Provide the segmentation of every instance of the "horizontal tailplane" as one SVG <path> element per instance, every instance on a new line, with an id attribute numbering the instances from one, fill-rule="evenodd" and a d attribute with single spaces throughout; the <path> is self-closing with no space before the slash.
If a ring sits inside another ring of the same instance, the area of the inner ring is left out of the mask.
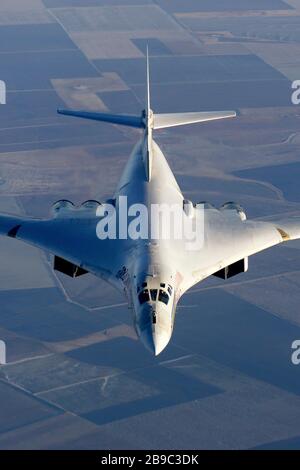
<path id="1" fill-rule="evenodd" d="M 142 116 L 126 115 L 118 115 L 106 113 L 91 112 L 83 111 L 79 111 L 64 109 L 57 109 L 58 114 L 76 117 L 92 120 L 105 122 L 138 128 L 144 128 L 145 126 Z"/>
<path id="2" fill-rule="evenodd" d="M 207 112 L 201 112 L 181 113 L 159 114 L 154 114 L 154 129 L 159 129 L 177 126 L 210 121 L 229 118 L 236 117 L 236 111 L 209 111 Z"/>
<path id="3" fill-rule="evenodd" d="M 172 113 L 164 114 L 153 114 L 153 120 L 149 121 L 149 126 L 153 129 L 159 129 L 204 122 L 229 118 L 236 117 L 236 111 L 209 111 L 207 112 Z M 145 128 L 147 124 L 143 115 L 138 116 L 132 115 L 115 114 L 92 112 L 78 110 L 58 109 L 57 112 L 59 114 L 87 119 L 138 128 Z"/>

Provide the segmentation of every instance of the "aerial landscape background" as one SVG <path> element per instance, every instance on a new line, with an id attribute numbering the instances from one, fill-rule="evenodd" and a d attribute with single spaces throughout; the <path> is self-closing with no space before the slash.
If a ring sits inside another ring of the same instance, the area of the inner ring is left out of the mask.
<path id="1" fill-rule="evenodd" d="M 243 206 L 249 219 L 300 214 L 300 106 L 291 104 L 292 81 L 300 79 L 300 0 L 0 0 L 0 77 L 7 85 L 7 105 L 0 105 L 0 211 L 47 218 L 56 199 L 69 199 L 77 205 L 88 199 L 104 200 L 111 197 L 129 155 L 140 134 L 137 130 L 56 115 L 58 106 L 104 112 L 140 114 L 145 102 L 145 54 L 148 43 L 150 55 L 152 108 L 157 112 L 180 112 L 233 109 L 239 111 L 236 119 L 158 131 L 155 135 L 185 196 L 195 202 L 206 200 L 218 206 L 232 199 Z M 14 240 L 0 238 L 0 338 L 7 344 L 7 365 L 0 367 L 0 449 L 201 449 L 300 448 L 300 367 L 291 363 L 291 343 L 300 337 L 300 242 L 291 242 L 249 258 L 249 271 L 226 281 L 211 277 L 193 288 L 180 300 L 173 337 L 167 349 L 156 358 L 151 356 L 136 337 L 125 299 L 108 285 L 89 274 L 74 280 L 52 271 L 52 256 Z"/>

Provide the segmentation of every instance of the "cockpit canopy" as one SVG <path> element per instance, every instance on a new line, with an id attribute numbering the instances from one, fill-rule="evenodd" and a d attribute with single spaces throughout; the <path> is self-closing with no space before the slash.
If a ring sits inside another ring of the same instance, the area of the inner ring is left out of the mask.
<path id="1" fill-rule="evenodd" d="M 173 292 L 173 287 L 168 284 L 164 283 L 160 283 L 159 288 L 149 288 L 147 282 L 143 282 L 140 286 L 137 286 L 137 288 L 139 303 L 142 304 L 148 302 L 154 302 L 158 301 L 162 302 L 167 305 Z"/>

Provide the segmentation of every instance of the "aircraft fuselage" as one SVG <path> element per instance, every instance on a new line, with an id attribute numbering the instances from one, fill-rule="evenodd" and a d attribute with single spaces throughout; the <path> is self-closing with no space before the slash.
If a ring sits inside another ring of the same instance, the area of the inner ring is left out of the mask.
<path id="1" fill-rule="evenodd" d="M 146 239 L 140 239 L 133 241 L 130 237 L 124 242 L 123 251 L 125 255 L 124 259 L 123 272 L 120 276 L 125 289 L 129 304 L 133 311 L 135 328 L 138 335 L 148 349 L 156 355 L 160 353 L 167 345 L 172 335 L 176 308 L 180 293 L 180 284 L 181 274 L 176 268 L 176 259 L 181 251 L 165 239 L 154 239 L 150 236 Z M 152 168 L 150 181 L 147 180 L 143 158 L 143 137 L 135 147 L 126 166 L 115 194 L 117 212 L 122 209 L 119 205 L 122 199 L 127 202 L 127 207 L 132 207 L 137 204 L 145 206 L 150 214 L 152 205 L 168 205 L 175 204 L 182 206 L 184 199 L 173 174 L 159 146 L 152 139 Z M 149 220 L 148 229 L 150 235 L 154 221 Z"/>

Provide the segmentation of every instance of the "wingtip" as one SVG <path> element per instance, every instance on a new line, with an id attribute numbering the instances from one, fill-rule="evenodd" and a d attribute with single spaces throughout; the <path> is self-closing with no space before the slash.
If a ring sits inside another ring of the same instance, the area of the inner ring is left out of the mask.
<path id="1" fill-rule="evenodd" d="M 64 115 L 70 115 L 71 110 L 60 108 L 57 109 L 57 114 Z"/>

